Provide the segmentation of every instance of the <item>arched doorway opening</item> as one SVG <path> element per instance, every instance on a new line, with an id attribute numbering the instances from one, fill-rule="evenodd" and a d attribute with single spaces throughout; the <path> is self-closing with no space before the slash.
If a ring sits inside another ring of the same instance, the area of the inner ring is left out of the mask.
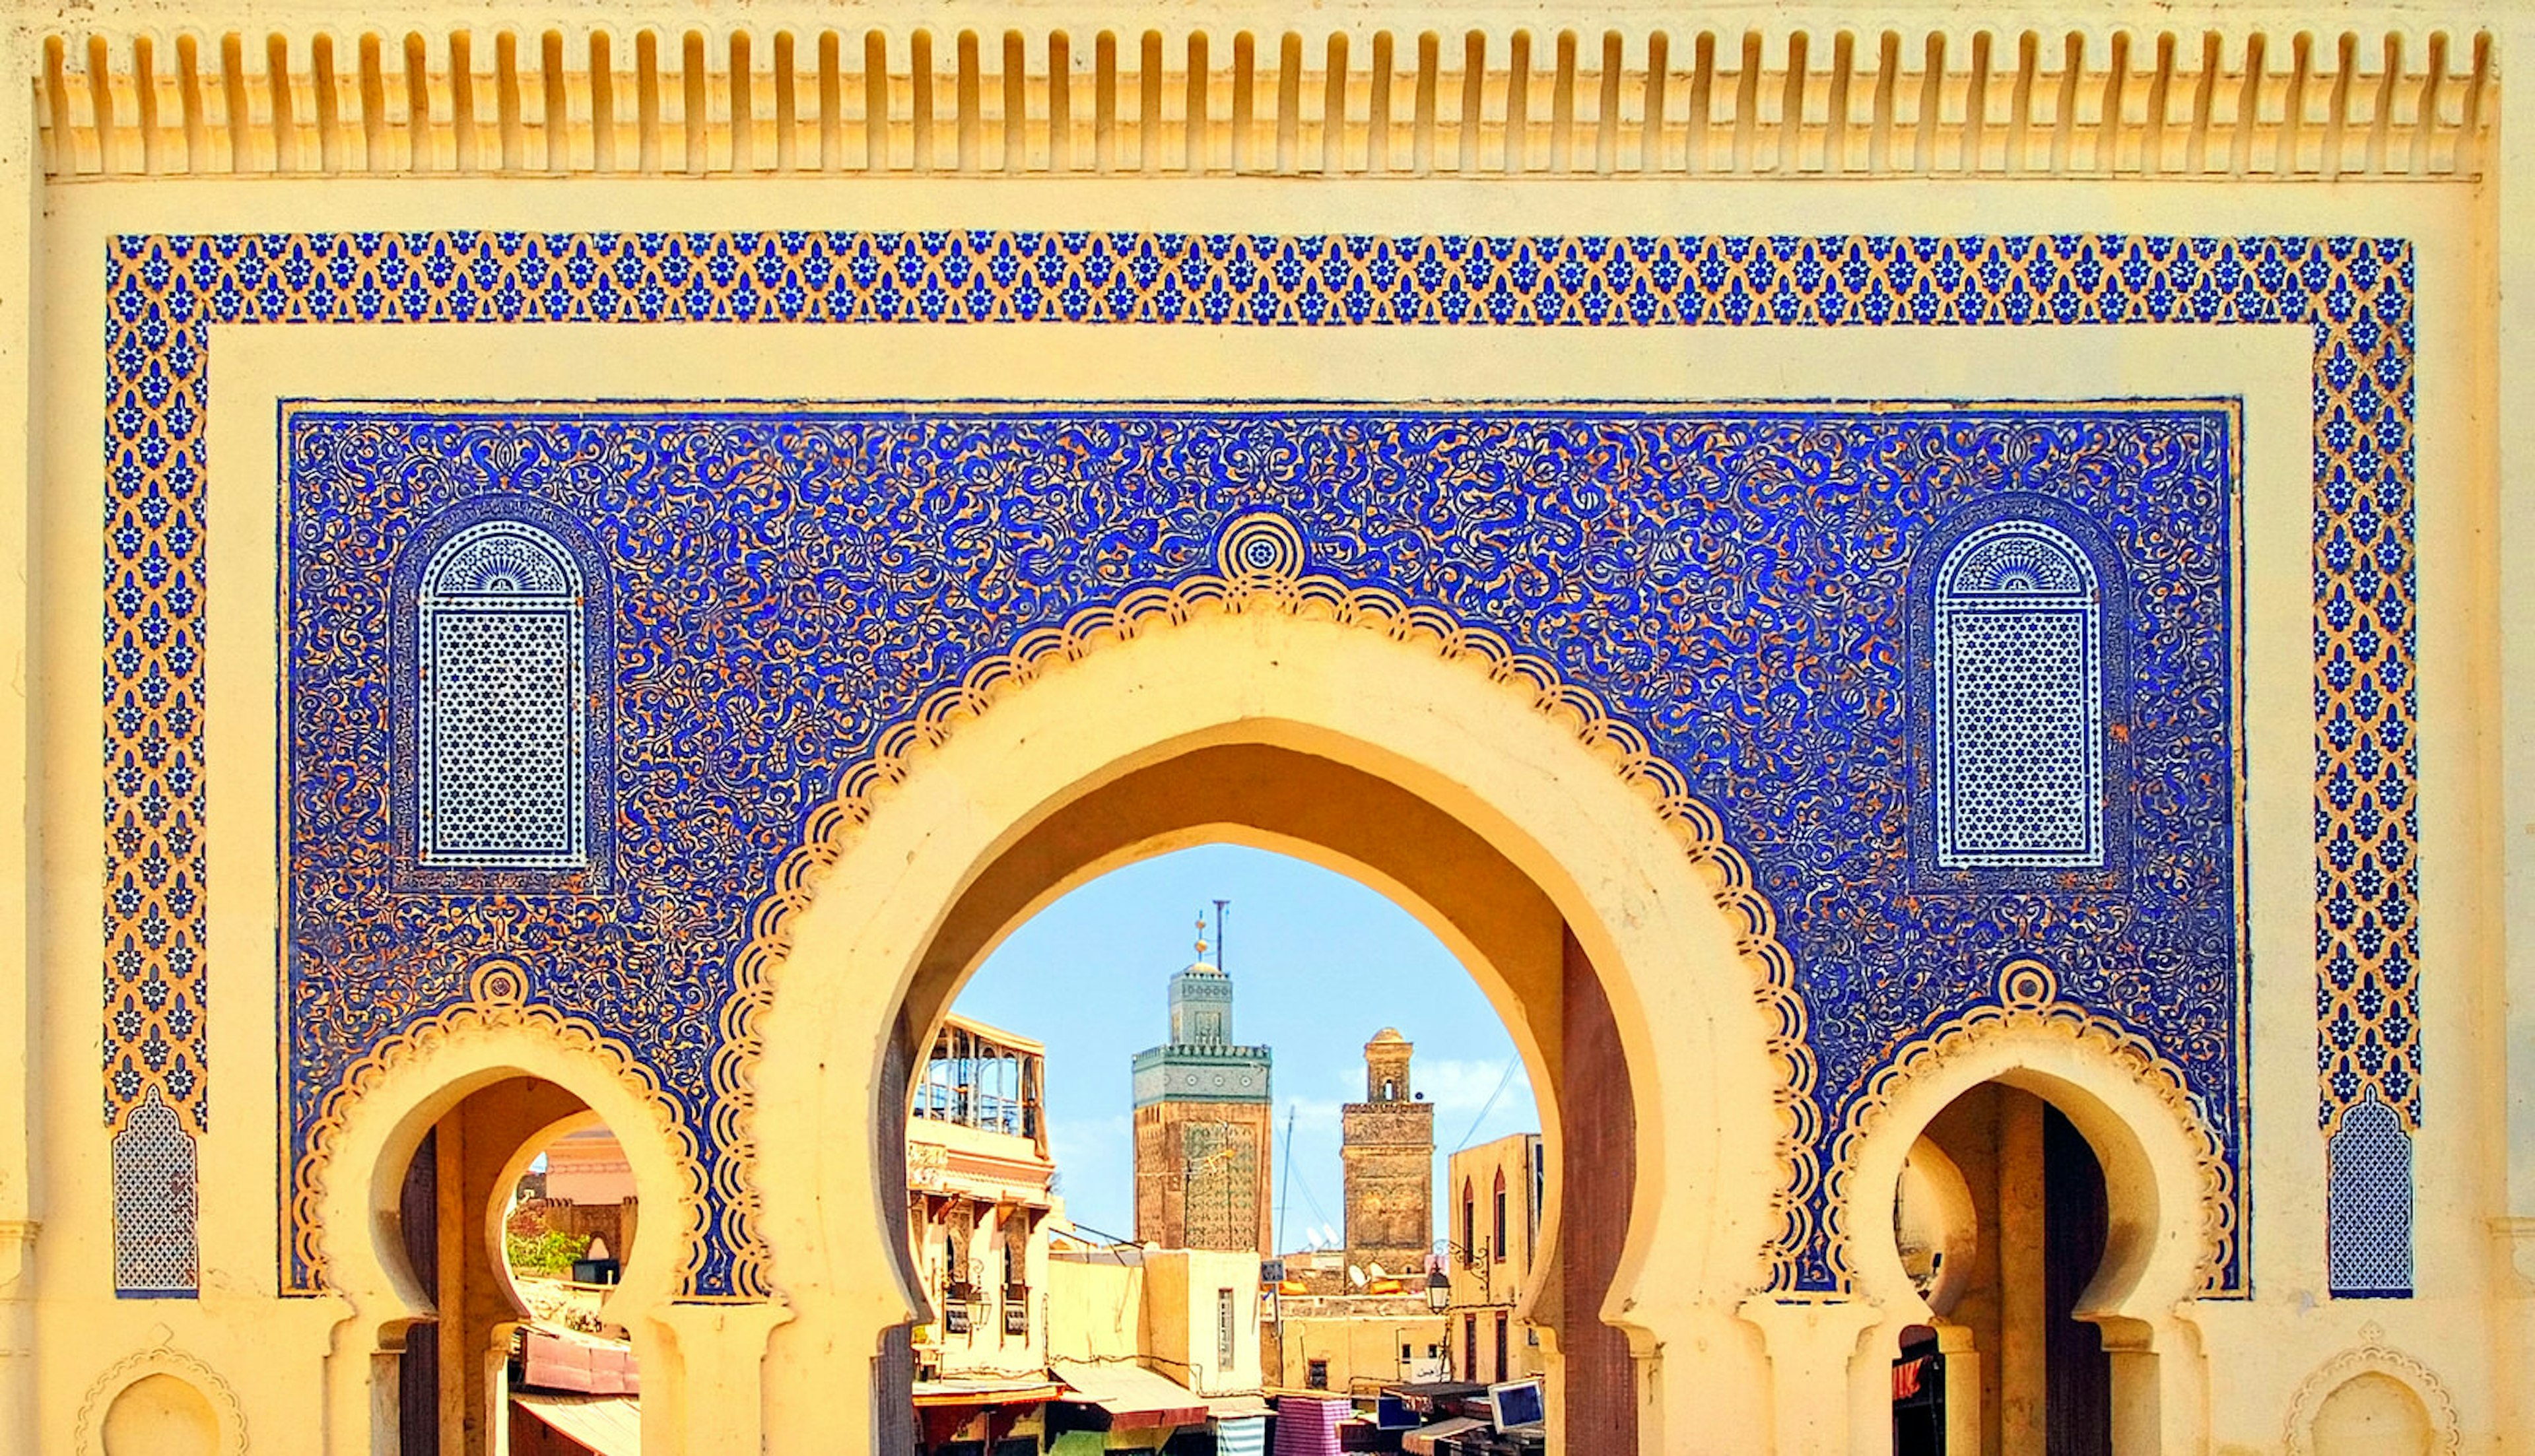
<path id="1" fill-rule="evenodd" d="M 1905 1049 L 1839 1140 L 1840 1245 L 1862 1306 L 1877 1321 L 1848 1363 L 1852 1412 L 1881 1426 L 1897 1390 L 1896 1353 L 1929 1354 L 1918 1326 L 1934 1324 L 1944 1364 L 1949 1451 L 2108 1450 L 2133 1456 L 2200 1448 L 2208 1439 L 2207 1390 L 2182 1311 L 2220 1267 L 2233 1202 L 2227 1167 L 2180 1073 L 2118 1025 L 2061 1001 L 2049 967 L 2023 958 L 2001 967 L 1999 1001 Z"/>
<path id="2" fill-rule="evenodd" d="M 611 1128 L 582 1098 L 550 1080 L 515 1074 L 473 1089 L 429 1123 L 398 1183 L 396 1233 L 403 1272 L 426 1303 L 427 1315 L 406 1325 L 395 1370 L 399 1456 L 485 1456 L 506 1451 L 525 1456 L 609 1455 L 639 1446 L 641 1382 L 632 1330 L 609 1315 L 606 1301 L 638 1258 L 640 1203 L 631 1163 Z"/>
<path id="3" fill-rule="evenodd" d="M 749 1118 L 755 1166 L 815 1175 L 766 1181 L 761 1225 L 793 1311 L 767 1348 L 767 1439 L 817 1441 L 819 1429 L 793 1414 L 844 1388 L 875 1413 L 911 1370 L 903 1330 L 931 1310 L 905 1249 L 905 1116 L 911 1080 L 963 981 L 1008 932 L 1073 886 L 1117 866 L 1195 843 L 1229 842 L 1281 851 L 1351 876 L 1407 907 L 1467 967 L 1523 1056 L 1555 1154 L 1541 1236 L 1550 1278 L 1530 1310 L 1565 1377 L 1566 1425 L 1596 1424 L 1595 1449 L 1661 1449 L 1676 1417 L 1709 1429 L 1758 1429 L 1766 1419 L 1765 1355 L 1737 1308 L 1769 1275 L 1790 1076 L 1772 919 L 1712 819 L 1582 698 L 1548 687 L 1539 664 L 1500 661 L 1414 624 L 1385 632 L 1298 607 L 1211 611 L 1086 638 L 1081 650 L 974 672 L 963 696 L 882 739 L 887 752 L 853 774 L 784 881 L 798 911 L 764 921 L 776 945 Z M 1701 1362 L 1652 1362 L 1665 1341 L 1700 1342 Z M 862 1128 L 866 1162 L 836 1156 L 840 1129 Z"/>
<path id="4" fill-rule="evenodd" d="M 1514 1342 L 1541 1332 L 1543 1385 L 1558 1419 L 1590 1421 L 1607 1450 L 1615 1428 L 1627 1439 L 1636 1414 L 1635 1368 L 1626 1334 L 1597 1318 L 1573 1322 L 1563 1311 L 1601 1308 L 1617 1264 L 1635 1192 L 1635 1105 L 1612 1012 L 1591 967 L 1549 897 L 1479 837 L 1396 784 L 1327 758 L 1272 745 L 1203 746 L 1124 774 L 1057 811 L 978 876 L 952 914 L 905 1003 L 892 1068 L 911 1106 L 932 1099 L 948 1038 L 976 1037 L 979 1029 L 950 1012 L 958 991 L 992 950 L 1057 899 L 1122 868 L 1199 844 L 1232 844 L 1296 858 L 1371 890 L 1416 922 L 1482 992 L 1537 1094 L 1537 1219 L 1508 1244 L 1529 1243 L 1531 1275 L 1519 1299 L 1499 1301 L 1493 1201 L 1475 1231 L 1488 1249 L 1448 1246 L 1437 1268 L 1446 1304 L 1343 1359 L 1280 1339 L 1270 1387 L 1345 1394 L 1356 1365 L 1406 1367 L 1454 1383 L 1490 1384 L 1518 1365 Z M 1370 1122 L 1415 1107 L 1417 1083 L 1409 1041 L 1389 1024 L 1354 1027 L 1331 1007 L 1327 1034 L 1359 1049 L 1360 1089 L 1347 1112 Z M 1359 1296 L 1392 1284 L 1408 1303 L 1425 1299 L 1432 1219 L 1413 1237 L 1391 1232 L 1372 1253 L 1346 1248 L 1362 1232 L 1343 1229 L 1331 1277 Z M 900 1249 L 931 1315 L 948 1318 L 932 1289 L 930 1243 L 911 1234 Z M 1148 977 L 1117 988 L 1117 1014 L 1144 1022 L 1158 1005 Z M 1588 1167 L 1566 1152 L 1577 1099 L 1590 1099 L 1594 1153 Z M 1314 1289 L 1315 1270 L 1297 1265 L 1278 1283 Z M 1581 1053 L 1590 1072 L 1559 1080 L 1554 1073 Z M 1437 1178 L 1428 1196 L 1448 1209 L 1449 1179 Z M 1590 1216 L 1561 1219 L 1581 1198 Z M 1261 1247 L 1259 1253 L 1303 1255 L 1301 1248 Z"/>
<path id="5" fill-rule="evenodd" d="M 639 1227 L 623 1238 L 616 1282 L 597 1296 L 597 1318 L 624 1335 L 649 1399 L 637 1412 L 645 1450 L 698 1449 L 676 1289 L 697 1256 L 703 1189 L 692 1147 L 657 1088 L 591 1028 L 527 1001 L 527 975 L 515 961 L 487 961 L 469 980 L 470 999 L 410 1034 L 381 1045 L 337 1100 L 326 1107 L 313 1154 L 319 1233 L 310 1252 L 345 1310 L 326 1362 L 327 1450 L 342 1456 L 378 1456 L 416 1447 L 440 1452 L 499 1449 L 513 1333 L 534 1314 L 508 1270 L 508 1222 L 521 1182 L 540 1153 L 558 1140 L 602 1125 L 618 1144 L 640 1203 Z"/>
<path id="6" fill-rule="evenodd" d="M 933 1316 L 915 1327 L 917 1439 L 922 1452 L 1055 1444 L 1099 1429 L 1112 1450 L 1172 1441 L 1171 1423 L 1102 1428 L 1114 1366 L 1136 1364 L 1141 1387 L 1183 1404 L 1179 1449 L 1209 1432 L 1232 1443 L 1264 1418 L 1263 1392 L 1290 1391 L 1305 1402 L 1354 1395 L 1368 1413 L 1381 1390 L 1553 1381 L 1540 1333 L 1523 1312 L 1539 1278 L 1548 1147 L 1527 1074 L 1504 1023 L 1460 962 L 1412 914 L 1369 885 L 1298 857 L 1217 843 L 1152 856 L 1086 881 L 1008 935 L 967 984 L 916 1071 L 907 1131 L 909 1246 Z M 1491 1193 L 1477 1217 L 1453 1221 L 1447 1189 L 1474 1179 Z M 1052 1375 L 1070 1388 L 1051 1401 L 1033 1378 Z"/>
<path id="7" fill-rule="evenodd" d="M 2110 1230 L 2104 1168 L 2085 1136 L 2046 1096 L 1995 1080 L 1961 1094 L 1931 1122 L 1913 1145 L 1895 1198 L 1894 1232 L 1902 1261 L 1944 1337 L 1948 1372 L 1949 1450 L 1983 1453 L 2049 1451 L 2055 1456 L 2112 1456 L 2112 1366 L 2099 1327 L 2079 1316 L 2103 1265 Z"/>

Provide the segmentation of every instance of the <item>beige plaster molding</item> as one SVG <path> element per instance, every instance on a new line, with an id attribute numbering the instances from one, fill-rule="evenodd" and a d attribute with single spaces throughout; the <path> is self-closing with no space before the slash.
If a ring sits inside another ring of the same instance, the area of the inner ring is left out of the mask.
<path id="1" fill-rule="evenodd" d="M 1642 15 L 1467 29 L 1470 19 L 1409 4 L 1388 20 L 1366 9 L 1337 30 L 1193 25 L 1148 30 L 1133 8 L 1077 29 L 981 10 L 972 26 L 932 26 L 920 10 L 841 30 L 804 16 L 731 27 L 706 7 L 602 25 L 405 20 L 293 25 L 176 27 L 130 9 L 44 36 L 34 88 L 45 174 L 58 180 L 199 174 L 1084 174 L 1413 176 L 2479 177 L 2498 109 L 2492 36 L 2465 26 L 2358 30 L 2060 24 L 1949 16 L 1946 27 L 1796 26 L 1767 15 L 1706 29 Z"/>
<path id="2" fill-rule="evenodd" d="M 2314 1456 L 2313 1427 L 2325 1400 L 2346 1382 L 2363 1374 L 2380 1373 L 2404 1384 L 2424 1404 L 2436 1432 L 2436 1453 L 2452 1456 L 2460 1447 L 2460 1429 L 2452 1398 L 2434 1372 L 2419 1360 L 2385 1345 L 2383 1330 L 2372 1320 L 2361 1327 L 2359 1344 L 2333 1357 L 2308 1376 L 2292 1399 L 2286 1420 L 2284 1445 L 2288 1456 Z"/>
<path id="3" fill-rule="evenodd" d="M 2507 1254 L 2518 1277 L 2530 1286 L 2535 1286 L 2535 1217 L 2507 1216 L 2490 1219 L 2491 1230 L 2505 1244 Z"/>
<path id="4" fill-rule="evenodd" d="M 153 1375 L 164 1374 L 190 1385 L 210 1405 L 218 1425 L 218 1450 L 222 1456 L 243 1456 L 247 1449 L 246 1423 L 241 1404 L 229 1383 L 203 1361 L 167 1343 L 169 1332 L 162 1325 L 154 1329 L 154 1344 L 126 1355 L 111 1365 L 92 1382 L 80 1406 L 75 1422 L 74 1448 L 79 1456 L 103 1456 L 102 1425 L 116 1397 L 126 1388 Z"/>
<path id="5" fill-rule="evenodd" d="M 17 1287 L 28 1272 L 41 1227 L 40 1222 L 30 1220 L 0 1221 L 0 1298 L 18 1298 L 22 1293 Z"/>

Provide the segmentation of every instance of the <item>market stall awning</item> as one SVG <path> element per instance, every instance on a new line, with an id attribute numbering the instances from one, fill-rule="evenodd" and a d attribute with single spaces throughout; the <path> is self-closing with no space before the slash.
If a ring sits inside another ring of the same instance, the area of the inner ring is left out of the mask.
<path id="1" fill-rule="evenodd" d="M 1050 1361 L 1052 1370 L 1076 1393 L 1066 1398 L 1097 1406 L 1112 1417 L 1112 1430 L 1205 1425 L 1210 1414 L 1207 1402 L 1174 1380 L 1135 1365 L 1119 1362 L 1100 1363 Z"/>
<path id="2" fill-rule="evenodd" d="M 919 1408 L 958 1406 L 993 1406 L 1039 1403 L 1064 1397 L 1067 1392 L 1062 1385 L 1038 1376 L 1013 1379 L 957 1379 L 921 1380 L 914 1382 L 913 1403 Z"/>
<path id="3" fill-rule="evenodd" d="M 513 1405 L 562 1436 L 597 1456 L 641 1456 L 640 1399 L 621 1395 L 586 1395 L 520 1392 L 512 1396 Z"/>
<path id="4" fill-rule="evenodd" d="M 1218 1456 L 1267 1456 L 1268 1413 L 1226 1415 L 1218 1401 L 1211 1425 Z"/>
<path id="5" fill-rule="evenodd" d="M 1285 1394 L 1276 1399 L 1274 1456 L 1334 1456 L 1341 1450 L 1337 1426 L 1352 1412 L 1351 1401 L 1336 1397 L 1320 1397 Z"/>

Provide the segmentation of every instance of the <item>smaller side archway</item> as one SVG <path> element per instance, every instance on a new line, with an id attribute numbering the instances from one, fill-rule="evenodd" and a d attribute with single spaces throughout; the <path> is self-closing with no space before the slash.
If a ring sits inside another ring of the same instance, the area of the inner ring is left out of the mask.
<path id="1" fill-rule="evenodd" d="M 1966 1156 L 1995 1160 L 1983 1173 L 2029 1178 L 2031 1188 L 1997 1189 L 1996 1203 L 2046 1196 L 2047 1156 L 2074 1171 L 2080 1221 L 2093 1224 L 2082 1250 L 2059 1255 L 2085 1267 L 2062 1270 L 2061 1312 L 2100 1331 L 2108 1410 L 2099 1418 L 2110 1449 L 2129 1453 L 2198 1450 L 2208 1425 L 2195 1346 L 2176 1310 L 2202 1288 L 2227 1229 L 2224 1164 L 2176 1077 L 2122 1029 L 2061 1000 L 2049 969 L 2026 960 L 2002 973 L 2001 1000 L 1910 1048 L 1876 1081 L 1839 1142 L 1833 1178 L 1838 1254 L 1857 1293 L 1879 1312 L 1850 1362 L 1852 1423 L 1863 1430 L 1888 1396 L 1885 1371 L 1904 1327 L 1945 1320 L 1905 1268 L 1895 1234 L 1895 1212 L 1905 1170 L 1932 1146 L 1959 1165 Z M 2017 1385 L 2017 1375 L 1960 1335 L 1949 1341 L 1949 1376 Z M 2029 1158 L 2009 1171 L 2004 1135 L 1984 1147 L 1960 1125 L 1985 1112 L 1991 1128 L 2028 1122 Z M 2020 1353 L 2031 1376 L 2045 1369 L 2047 1327 L 2029 1326 L 2036 1349 Z M 2039 1284 L 2053 1266 L 2041 1255 L 2046 1229 L 2021 1231 L 2036 1244 L 2028 1271 Z M 2060 1143 L 2046 1152 L 2044 1140 L 2055 1118 L 2062 1123 Z M 2023 1293 L 2039 1306 L 2049 1295 L 2039 1286 Z"/>
<path id="2" fill-rule="evenodd" d="M 693 1358 L 675 1300 L 683 1273 L 700 1254 L 703 1183 L 694 1145 L 667 1101 L 595 1032 L 525 1001 L 526 978 L 517 966 L 496 964 L 475 976 L 473 1000 L 379 1049 L 333 1103 L 314 1151 L 319 1252 L 329 1285 L 349 1306 L 328 1361 L 329 1450 L 346 1456 L 398 1450 L 395 1398 L 409 1330 L 445 1319 L 453 1334 L 442 1346 L 444 1376 L 464 1392 L 460 1415 L 490 1425 L 499 1380 L 493 1341 L 521 1311 L 506 1276 L 498 1275 L 500 1215 L 461 1218 L 459 1239 L 440 1244 L 441 1256 L 479 1265 L 481 1297 L 445 1310 L 408 1261 L 403 1198 L 407 1173 L 426 1137 L 461 1121 L 476 1135 L 463 1187 L 486 1203 L 557 1128 L 599 1121 L 618 1134 L 647 1215 L 642 1238 L 601 1316 L 627 1329 L 646 1380 L 645 1448 L 667 1452 L 722 1448 L 717 1433 L 700 1442 L 680 1394 Z"/>

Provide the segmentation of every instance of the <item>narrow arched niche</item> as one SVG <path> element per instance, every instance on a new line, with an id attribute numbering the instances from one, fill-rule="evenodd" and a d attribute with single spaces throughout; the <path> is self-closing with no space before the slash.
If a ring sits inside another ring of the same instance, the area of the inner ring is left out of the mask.
<path id="1" fill-rule="evenodd" d="M 99 1430 L 104 1456 L 214 1456 L 219 1445 L 219 1421 L 209 1399 L 195 1385 L 171 1373 L 155 1372 L 145 1376 L 120 1390 L 108 1409 Z"/>
<path id="2" fill-rule="evenodd" d="M 2407 1384 L 2387 1373 L 2373 1370 L 2359 1373 L 2335 1388 L 2322 1402 L 2310 1428 L 2312 1456 L 2431 1456 L 2438 1434 L 2427 1405 Z"/>

